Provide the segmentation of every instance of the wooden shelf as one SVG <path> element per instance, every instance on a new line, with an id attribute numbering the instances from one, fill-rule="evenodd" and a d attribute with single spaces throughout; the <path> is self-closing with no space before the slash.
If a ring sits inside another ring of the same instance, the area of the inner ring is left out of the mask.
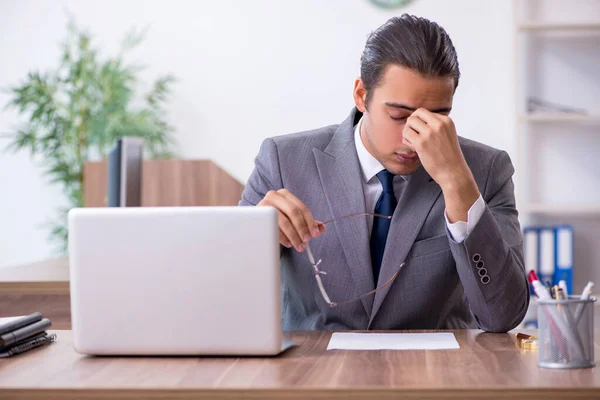
<path id="1" fill-rule="evenodd" d="M 244 189 L 244 184 L 236 180 L 224 170 L 212 161 L 207 160 L 163 159 L 161 160 L 144 160 L 141 187 L 141 201 L 143 207 L 176 206 L 237 206 Z M 96 162 L 87 162 L 84 167 L 84 185 L 83 190 L 85 207 L 105 207 L 107 192 L 107 164 L 105 160 Z"/>
<path id="2" fill-rule="evenodd" d="M 534 22 L 522 23 L 517 26 L 520 31 L 596 31 L 600 32 L 600 22 L 586 22 L 581 21 L 577 22 Z"/>
<path id="3" fill-rule="evenodd" d="M 0 294 L 6 295 L 11 294 L 17 294 L 21 295 L 28 294 L 48 295 L 69 294 L 70 287 L 69 280 L 69 264 L 68 257 L 64 256 L 26 265 L 2 268 L 0 270 Z"/>
<path id="4" fill-rule="evenodd" d="M 557 215 L 584 216 L 600 216 L 600 204 L 584 204 L 580 205 L 576 204 L 560 204 L 556 205 L 552 204 L 547 204 L 529 203 L 518 207 L 519 211 L 526 213 L 536 214 Z"/>
<path id="5" fill-rule="evenodd" d="M 593 115 L 571 114 L 559 113 L 555 114 L 547 113 L 548 114 L 542 113 L 529 114 L 521 115 L 520 118 L 521 121 L 534 122 L 570 122 L 593 123 L 600 123 L 600 115 Z"/>

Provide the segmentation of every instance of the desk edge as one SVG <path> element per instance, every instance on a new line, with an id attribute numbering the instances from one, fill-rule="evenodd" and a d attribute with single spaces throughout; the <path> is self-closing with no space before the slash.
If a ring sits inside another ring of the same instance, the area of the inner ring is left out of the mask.
<path id="1" fill-rule="evenodd" d="M 375 394 L 378 399 L 397 399 L 400 394 L 403 399 L 438 399 L 457 398 L 478 399 L 484 396 L 490 399 L 513 399 L 517 396 L 526 399 L 547 399 L 562 398 L 566 395 L 577 395 L 577 399 L 588 398 L 597 398 L 600 393 L 600 388 L 529 388 L 482 388 L 430 389 L 398 388 L 361 388 L 357 389 L 345 388 L 340 389 L 326 388 L 311 388 L 273 389 L 263 388 L 256 390 L 247 388 L 231 389 L 163 389 L 159 388 L 129 389 L 120 389 L 80 388 L 68 389 L 18 388 L 0 389 L 1 398 L 14 399 L 36 399 L 65 400 L 86 398 L 86 400 L 111 398 L 116 400 L 123 399 L 131 400 L 132 398 L 161 399 L 168 398 L 177 400 L 198 399 L 237 399 L 241 398 L 256 399 L 335 399 L 372 399 Z"/>

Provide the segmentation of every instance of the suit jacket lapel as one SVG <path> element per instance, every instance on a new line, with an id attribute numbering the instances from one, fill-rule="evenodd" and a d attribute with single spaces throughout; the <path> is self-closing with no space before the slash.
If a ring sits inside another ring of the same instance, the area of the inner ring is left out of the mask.
<path id="1" fill-rule="evenodd" d="M 354 111 L 338 128 L 332 140 L 325 150 L 313 149 L 315 159 L 322 186 L 332 217 L 335 218 L 349 214 L 365 212 L 365 204 L 361 170 L 353 138 L 355 113 Z M 326 228 L 335 231 L 340 239 L 348 266 L 356 288 L 357 296 L 374 289 L 373 273 L 370 267 L 369 236 L 367 218 L 354 217 L 334 222 Z M 373 296 L 369 296 L 362 299 L 362 303 L 368 316 L 371 311 L 373 303 Z M 352 291 L 346 293 L 336 293 L 331 296 L 338 300 L 344 300 L 348 296 L 352 296 Z"/>
<path id="2" fill-rule="evenodd" d="M 422 166 L 409 177 L 409 178 L 393 216 L 383 257 L 378 285 L 380 285 L 388 281 L 398 270 L 400 266 L 405 260 L 423 224 L 433 205 L 441 193 L 441 187 L 433 180 Z M 387 294 L 393 284 L 376 291 L 369 325 L 371 324 Z M 401 279 L 402 272 L 397 279 Z"/>

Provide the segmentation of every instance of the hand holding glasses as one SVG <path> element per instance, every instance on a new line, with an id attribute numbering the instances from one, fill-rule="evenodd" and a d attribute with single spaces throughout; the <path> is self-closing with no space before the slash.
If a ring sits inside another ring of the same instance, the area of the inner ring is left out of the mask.
<path id="1" fill-rule="evenodd" d="M 321 222 L 315 220 L 312 214 L 304 204 L 290 192 L 286 189 L 282 189 L 277 191 L 268 191 L 265 196 L 257 205 L 260 206 L 272 206 L 278 210 L 278 223 L 280 231 L 280 244 L 288 248 L 295 247 L 297 251 L 302 252 L 306 249 L 306 245 L 311 238 L 316 238 L 322 234 L 325 230 L 325 225 Z"/>
<path id="2" fill-rule="evenodd" d="M 280 244 L 288 248 L 294 246 L 299 253 L 307 250 L 308 257 L 320 292 L 325 301 L 330 307 L 334 307 L 351 303 L 359 300 L 391 284 L 397 277 L 405 263 L 401 264 L 399 269 L 389 280 L 373 290 L 348 300 L 338 301 L 332 301 L 325 289 L 321 275 L 329 275 L 326 271 L 320 269 L 321 259 L 316 260 L 309 245 L 309 241 L 322 235 L 326 231 L 325 225 L 341 219 L 368 216 L 380 218 L 391 219 L 391 216 L 372 213 L 359 213 L 342 216 L 324 222 L 316 221 L 306 206 L 296 197 L 286 189 L 275 191 L 269 191 L 257 206 L 272 206 L 278 210 L 278 221 L 280 232 Z M 372 266 L 363 266 L 367 269 Z"/>

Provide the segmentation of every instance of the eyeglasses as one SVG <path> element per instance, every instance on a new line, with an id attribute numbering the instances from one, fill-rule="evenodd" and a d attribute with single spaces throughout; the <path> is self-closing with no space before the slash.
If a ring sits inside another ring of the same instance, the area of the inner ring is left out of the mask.
<path id="1" fill-rule="evenodd" d="M 327 275 L 327 272 L 320 270 L 318 266 L 320 265 L 322 260 L 315 261 L 315 259 L 312 253 L 309 243 L 306 243 L 306 251 L 310 262 L 313 268 L 316 281 L 321 294 L 326 303 L 332 308 L 338 306 L 348 304 L 359 300 L 374 293 L 379 290 L 391 284 L 397 277 L 400 271 L 405 264 L 404 262 L 402 263 L 397 271 L 389 280 L 373 290 L 358 296 L 349 300 L 339 301 L 332 301 L 329 296 L 322 282 L 321 275 Z M 391 219 L 393 217 L 379 214 L 365 212 L 363 213 L 358 213 L 346 215 L 323 222 L 325 225 L 335 221 L 352 217 L 365 216 L 369 216 L 387 219 Z"/>

